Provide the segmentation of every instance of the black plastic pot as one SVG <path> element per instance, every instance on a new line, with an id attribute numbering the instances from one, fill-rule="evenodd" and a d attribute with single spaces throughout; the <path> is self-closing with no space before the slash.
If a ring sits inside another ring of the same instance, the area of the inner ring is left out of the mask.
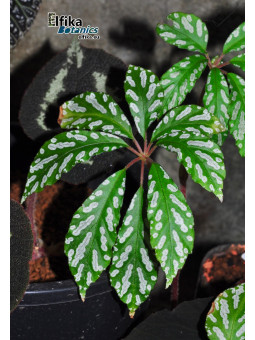
<path id="1" fill-rule="evenodd" d="M 107 275 L 103 273 L 99 280 L 92 285 L 87 292 L 86 299 L 84 303 L 80 300 L 76 284 L 70 280 L 31 284 L 25 294 L 23 299 L 20 304 L 11 315 L 11 340 L 23 339 L 28 340 L 76 340 L 80 339 L 93 340 L 115 340 L 123 338 L 137 320 L 148 307 L 148 302 L 142 305 L 136 313 L 134 319 L 130 319 L 127 308 L 120 301 L 115 292 L 109 283 Z"/>

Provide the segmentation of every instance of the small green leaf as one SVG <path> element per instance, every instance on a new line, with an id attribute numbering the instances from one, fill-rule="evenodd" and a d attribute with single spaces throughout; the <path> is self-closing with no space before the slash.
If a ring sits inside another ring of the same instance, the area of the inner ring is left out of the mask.
<path id="1" fill-rule="evenodd" d="M 229 36 L 226 41 L 223 47 L 223 53 L 226 54 L 233 51 L 239 51 L 245 48 L 245 24 L 244 22 L 236 28 Z"/>
<path id="2" fill-rule="evenodd" d="M 207 190 L 214 193 L 222 202 L 223 199 L 222 189 L 223 187 L 223 180 L 226 174 L 223 159 L 223 155 L 218 145 L 212 141 L 209 138 L 202 135 L 191 134 L 187 137 L 182 131 L 178 131 L 162 139 L 158 140 L 156 144 L 161 146 L 172 152 L 177 153 L 177 159 L 186 169 L 194 181 L 198 183 Z"/>
<path id="3" fill-rule="evenodd" d="M 104 93 L 90 92 L 86 92 L 76 96 L 62 105 L 63 112 L 62 113 L 63 117 L 60 117 L 61 124 L 61 128 L 74 129 L 84 129 L 105 131 L 112 134 L 121 135 L 133 139 L 132 129 L 126 117 L 121 109 L 118 105 L 112 98 L 112 97 Z"/>
<path id="4" fill-rule="evenodd" d="M 53 138 L 44 143 L 44 144 L 37 154 L 34 160 L 31 164 L 24 192 L 22 198 L 22 202 L 24 202 L 26 198 L 34 192 L 41 192 L 45 186 L 54 184 L 60 178 L 62 173 L 70 171 L 76 164 L 88 161 L 91 157 L 107 151 L 112 151 L 119 148 L 128 146 L 123 140 L 116 136 L 102 132 L 95 132 L 80 130 L 64 132 L 57 135 Z"/>
<path id="5" fill-rule="evenodd" d="M 236 140 L 236 144 L 239 150 L 240 155 L 244 157 L 245 153 L 245 83 L 244 79 L 237 75 L 233 73 L 228 73 L 227 77 L 230 85 L 230 105 L 229 109 L 230 115 L 229 126 L 230 132 Z"/>
<path id="6" fill-rule="evenodd" d="M 199 52 L 206 53 L 207 44 L 208 40 L 208 31 L 205 23 L 201 21 L 201 19 L 192 14 L 187 14 L 180 12 L 175 12 L 168 15 L 167 19 L 173 20 L 173 27 L 166 24 L 161 24 L 157 25 L 156 32 L 162 39 L 168 43 L 176 46 L 183 49 L 187 49 L 190 51 L 195 51 Z"/>
<path id="7" fill-rule="evenodd" d="M 166 72 L 162 76 L 160 81 L 161 85 L 164 90 L 164 99 L 163 106 L 165 112 L 176 106 L 181 104 L 185 99 L 187 94 L 191 91 L 194 86 L 196 82 L 200 77 L 207 64 L 207 59 L 202 55 L 193 55 L 183 59 L 172 67 Z"/>
<path id="8" fill-rule="evenodd" d="M 173 181 L 159 164 L 153 163 L 149 172 L 148 193 L 148 219 L 150 223 L 150 236 L 151 244 L 155 251 L 156 257 L 160 264 L 166 275 L 166 288 L 170 285 L 177 274 L 178 270 L 182 268 L 188 255 L 192 252 L 194 240 L 194 231 L 193 227 L 194 223 L 192 213 L 183 195 L 176 185 Z"/>
<path id="9" fill-rule="evenodd" d="M 139 305 L 145 301 L 149 295 L 155 284 L 157 279 L 157 273 L 149 256 L 146 247 L 144 239 L 144 226 L 142 213 L 143 207 L 143 189 L 141 186 L 134 196 L 129 207 L 124 219 L 123 225 L 121 226 L 116 243 L 114 247 L 113 260 L 110 270 L 110 278 L 112 286 L 115 288 L 121 300 L 126 303 L 129 309 L 131 318 L 134 314 Z"/>
<path id="10" fill-rule="evenodd" d="M 151 141 L 155 141 L 159 139 L 165 138 L 168 136 L 173 137 L 181 131 L 184 133 L 179 138 L 185 141 L 190 138 L 193 134 L 200 135 L 210 136 L 214 133 L 218 133 L 226 129 L 220 124 L 219 120 L 206 109 L 202 107 L 194 105 L 184 105 L 176 108 L 167 113 L 162 120 L 157 126 L 154 131 L 152 136 Z"/>
<path id="11" fill-rule="evenodd" d="M 229 110 L 229 102 L 230 104 L 228 85 L 226 80 L 224 76 L 218 68 L 214 68 L 209 71 L 203 99 L 204 106 L 208 109 L 208 111 L 216 116 L 224 127 L 226 130 L 228 126 L 229 116 L 228 112 Z M 224 132 L 213 136 L 213 140 L 221 146 L 229 133 Z"/>
<path id="12" fill-rule="evenodd" d="M 231 64 L 240 68 L 244 71 L 245 71 L 245 53 L 238 55 L 234 57 L 229 61 Z"/>
<path id="13" fill-rule="evenodd" d="M 115 173 L 104 181 L 90 196 L 75 213 L 72 219 L 69 230 L 66 236 L 65 245 L 65 253 L 68 257 L 69 267 L 79 287 L 81 298 L 85 299 L 86 292 L 91 283 L 95 282 L 110 263 L 112 255 L 112 249 L 117 235 L 116 230 L 120 217 L 120 209 L 122 205 L 126 178 L 126 170 L 124 169 Z"/>
<path id="14" fill-rule="evenodd" d="M 245 340 L 245 282 L 233 288 L 229 288 L 219 295 L 213 303 L 211 309 L 207 315 L 205 327 L 210 340 Z"/>
<path id="15" fill-rule="evenodd" d="M 147 129 L 152 122 L 161 117 L 162 113 L 163 89 L 162 89 L 158 78 L 152 71 L 144 69 L 141 67 L 130 65 L 126 74 L 126 78 L 124 84 L 126 101 L 128 102 L 131 113 L 134 118 L 135 123 L 139 133 L 145 138 L 145 134 Z"/>

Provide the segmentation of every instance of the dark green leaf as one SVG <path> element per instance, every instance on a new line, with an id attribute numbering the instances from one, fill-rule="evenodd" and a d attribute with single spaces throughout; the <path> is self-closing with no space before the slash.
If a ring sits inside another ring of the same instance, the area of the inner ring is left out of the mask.
<path id="1" fill-rule="evenodd" d="M 225 43 L 223 47 L 223 53 L 226 54 L 233 51 L 239 51 L 245 48 L 245 23 L 242 23 L 230 34 Z"/>
<path id="2" fill-rule="evenodd" d="M 111 151 L 122 147 L 126 147 L 127 145 L 123 140 L 116 136 L 102 132 L 94 132 L 82 130 L 75 130 L 77 131 L 64 132 L 55 136 L 55 137 L 45 143 L 39 151 L 36 156 L 30 167 L 26 185 L 22 200 L 23 203 L 27 196 L 31 195 L 34 192 L 41 192 L 45 186 L 54 184 L 60 178 L 62 173 L 67 172 L 73 168 L 75 164 L 79 163 L 86 162 L 93 156 L 105 152 Z"/>
<path id="3" fill-rule="evenodd" d="M 188 14 L 180 12 L 174 12 L 169 14 L 167 18 L 173 21 L 173 27 L 166 24 L 161 24 L 157 25 L 156 31 L 161 38 L 168 43 L 176 46 L 183 49 L 187 49 L 190 51 L 195 51 L 199 52 L 206 53 L 207 44 L 208 40 L 208 31 L 205 23 L 201 21 L 201 19 L 192 14 Z"/>
<path id="4" fill-rule="evenodd" d="M 91 283 L 95 282 L 110 263 L 112 255 L 112 249 L 117 235 L 116 230 L 120 217 L 120 209 L 122 205 L 125 185 L 126 173 L 125 168 L 115 173 L 103 182 L 90 196 L 75 213 L 71 222 L 69 230 L 66 236 L 65 245 L 65 253 L 68 257 L 69 265 L 71 271 L 79 288 L 81 299 L 85 299 L 86 292 Z"/>
<path id="5" fill-rule="evenodd" d="M 164 90 L 164 99 L 163 106 L 165 112 L 176 106 L 181 104 L 185 99 L 187 94 L 191 91 L 194 86 L 196 82 L 200 77 L 207 64 L 207 59 L 202 55 L 195 55 L 184 58 L 176 64 L 163 74 L 160 81 L 161 85 Z"/>
<path id="6" fill-rule="evenodd" d="M 178 270 L 182 268 L 188 255 L 192 252 L 194 240 L 194 232 L 193 228 L 194 222 L 192 213 L 183 195 L 176 185 L 173 181 L 159 164 L 153 163 L 149 172 L 148 193 L 148 219 L 150 223 L 150 236 L 151 244 L 155 251 L 156 257 L 165 273 L 166 277 L 166 288 L 170 285 L 177 274 Z"/>
<path id="7" fill-rule="evenodd" d="M 183 133 L 180 138 L 186 140 L 190 138 L 194 134 L 201 135 L 210 136 L 214 133 L 218 133 L 226 129 L 220 124 L 219 120 L 206 109 L 202 107 L 194 105 L 184 105 L 176 108 L 167 113 L 160 123 L 159 123 L 154 131 L 152 136 L 151 141 L 155 141 L 162 138 L 166 138 L 168 136 L 173 137 L 178 133 L 176 132 L 182 131 Z"/>
<path id="8" fill-rule="evenodd" d="M 236 144 L 239 150 L 240 155 L 243 156 L 245 155 L 245 81 L 239 76 L 233 73 L 228 73 L 227 77 L 230 84 L 230 105 L 229 109 L 230 115 L 229 126 L 230 132 L 236 140 Z"/>
<path id="9" fill-rule="evenodd" d="M 205 136 L 201 135 L 190 134 L 188 138 L 183 138 L 184 133 L 181 131 L 176 131 L 173 136 L 168 136 L 162 139 L 158 140 L 156 144 L 161 146 L 170 151 L 177 153 L 177 158 L 179 162 L 181 162 L 194 181 L 198 183 L 207 190 L 214 193 L 222 202 L 223 199 L 222 189 L 223 187 L 223 180 L 226 174 L 223 159 L 223 155 L 218 145 Z"/>
<path id="10" fill-rule="evenodd" d="M 134 118 L 135 123 L 139 133 L 145 138 L 145 134 L 147 129 L 153 121 L 162 116 L 163 89 L 162 89 L 158 78 L 152 71 L 144 69 L 141 67 L 130 65 L 126 74 L 126 79 L 124 84 L 125 92 L 125 96 L 130 108 L 131 113 Z"/>
<path id="11" fill-rule="evenodd" d="M 31 1 L 23 0 L 11 0 L 10 3 L 10 40 L 12 49 L 16 45 L 19 39 L 23 37 L 26 32 L 31 26 L 37 14 L 41 0 L 29 0 Z"/>
<path id="12" fill-rule="evenodd" d="M 63 119 L 61 121 L 61 128 L 74 129 L 85 129 L 101 131 L 124 136 L 133 139 L 132 129 L 126 117 L 121 109 L 115 101 L 108 95 L 104 93 L 86 92 L 77 96 L 76 96 L 62 105 L 62 110 Z"/>
<path id="13" fill-rule="evenodd" d="M 115 288 L 121 300 L 126 303 L 129 309 L 131 318 L 135 313 L 136 309 L 147 299 L 157 280 L 157 273 L 148 254 L 144 240 L 144 226 L 142 213 L 143 205 L 143 189 L 141 186 L 134 196 L 129 207 L 124 219 L 123 224 L 120 229 L 116 243 L 114 247 L 113 260 L 110 270 L 110 277 L 112 286 Z"/>
<path id="14" fill-rule="evenodd" d="M 229 112 L 228 114 L 229 108 L 229 94 L 228 85 L 224 76 L 218 68 L 214 68 L 210 70 L 210 71 L 208 76 L 203 99 L 204 106 L 208 109 L 208 111 L 216 116 L 219 120 L 224 128 L 226 129 L 228 128 Z M 221 146 L 226 138 L 228 134 L 227 132 L 223 132 L 213 136 L 213 140 Z"/>
<path id="15" fill-rule="evenodd" d="M 232 58 L 229 62 L 235 66 L 239 67 L 240 68 L 244 71 L 245 71 L 245 55 L 244 53 L 239 55 L 238 55 Z"/>
<path id="16" fill-rule="evenodd" d="M 17 102 L 16 106 L 19 111 L 19 119 L 23 129 L 28 136 L 33 139 L 44 136 L 52 135 L 53 130 L 56 134 L 61 132 L 57 120 L 59 112 L 59 107 L 64 101 L 69 99 L 80 93 L 88 91 L 101 92 L 106 92 L 111 95 L 117 103 L 124 97 L 123 83 L 127 67 L 121 60 L 111 55 L 100 49 L 88 48 L 81 46 L 78 39 L 74 38 L 69 47 L 52 58 L 39 72 L 34 78 L 30 75 L 26 76 L 31 79 L 31 83 L 24 93 L 21 105 Z M 44 50 L 37 52 L 42 54 Z M 16 81 L 20 81 L 17 76 Z M 48 30 L 54 30 L 53 28 Z"/>
<path id="17" fill-rule="evenodd" d="M 243 283 L 233 288 L 229 288 L 219 295 L 213 303 L 211 309 L 208 314 L 206 320 L 206 325 L 205 325 L 208 336 L 210 340 L 245 340 L 245 284 Z"/>

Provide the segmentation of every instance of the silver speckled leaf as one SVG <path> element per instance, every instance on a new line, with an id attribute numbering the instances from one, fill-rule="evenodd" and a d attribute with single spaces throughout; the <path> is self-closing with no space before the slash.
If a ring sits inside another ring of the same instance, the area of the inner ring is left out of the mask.
<path id="1" fill-rule="evenodd" d="M 219 295 L 213 303 L 211 309 L 207 315 L 205 327 L 210 340 L 245 340 L 245 283 L 244 283 L 232 288 L 229 288 Z"/>
<path id="2" fill-rule="evenodd" d="M 81 297 L 84 301 L 88 287 L 99 278 L 101 274 L 109 265 L 112 257 L 112 248 L 115 242 L 117 234 L 116 230 L 120 217 L 120 210 L 122 205 L 126 178 L 126 170 L 124 169 L 112 175 L 105 180 L 85 201 L 82 205 L 75 213 L 70 224 L 69 230 L 66 236 L 65 243 L 65 253 L 68 257 L 69 266 L 70 270 L 73 275 L 78 286 Z"/>
<path id="3" fill-rule="evenodd" d="M 168 15 L 167 19 L 172 20 L 174 26 L 170 26 L 166 24 L 159 24 L 156 29 L 157 33 L 162 39 L 168 43 L 176 46 L 183 49 L 187 49 L 190 51 L 194 51 L 204 53 L 206 53 L 208 38 L 208 31 L 205 23 L 201 21 L 201 19 L 196 16 L 192 14 L 188 14 L 180 12 L 175 12 Z"/>
<path id="4" fill-rule="evenodd" d="M 166 275 L 166 288 L 170 285 L 177 274 L 178 270 L 182 268 L 188 255 L 192 252 L 194 240 L 194 220 L 190 209 L 183 195 L 177 186 L 164 170 L 159 164 L 153 163 L 150 168 L 148 186 L 148 205 L 147 214 L 150 225 L 150 241 L 151 245 L 155 251 L 156 257 Z"/>

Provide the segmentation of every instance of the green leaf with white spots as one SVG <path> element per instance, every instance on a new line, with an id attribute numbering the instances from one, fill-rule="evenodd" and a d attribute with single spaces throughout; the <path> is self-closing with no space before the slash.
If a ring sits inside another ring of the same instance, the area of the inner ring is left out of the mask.
<path id="1" fill-rule="evenodd" d="M 110 268 L 110 278 L 112 286 L 116 289 L 117 293 L 120 298 L 128 307 L 130 312 L 130 316 L 133 317 L 137 308 L 147 299 L 157 280 L 157 273 L 149 256 L 144 239 L 144 226 L 142 213 L 143 207 L 143 189 L 141 186 L 134 196 L 128 209 L 121 227 L 119 231 L 117 240 L 114 248 L 112 264 Z"/>
<path id="2" fill-rule="evenodd" d="M 61 174 L 69 171 L 78 163 L 87 162 L 91 157 L 107 151 L 113 151 L 113 150 L 128 146 L 122 139 L 114 135 L 102 132 L 94 132 L 82 130 L 76 130 L 74 131 L 64 132 L 57 135 L 53 138 L 44 143 L 44 144 L 37 154 L 30 167 L 24 192 L 22 198 L 23 203 L 27 197 L 33 193 L 42 191 L 45 186 L 54 184 L 61 176 Z"/>
<path id="3" fill-rule="evenodd" d="M 87 129 L 107 132 L 112 134 L 121 135 L 132 139 L 133 137 L 131 126 L 123 112 L 116 102 L 112 98 L 112 97 L 104 93 L 90 92 L 86 92 L 76 96 L 62 105 L 62 114 L 60 118 L 61 128 L 74 129 Z"/>
<path id="4" fill-rule="evenodd" d="M 65 253 L 68 257 L 69 266 L 70 270 L 73 275 L 78 286 L 82 300 L 85 299 L 86 292 L 91 283 L 95 282 L 110 263 L 112 255 L 112 248 L 115 242 L 117 234 L 116 230 L 120 217 L 120 210 L 122 205 L 126 178 L 126 170 L 123 169 L 109 177 L 89 196 L 82 205 L 75 213 L 72 219 L 65 241 Z"/>
<path id="5" fill-rule="evenodd" d="M 222 202 L 223 196 L 222 192 L 223 186 L 223 180 L 226 174 L 223 159 L 223 155 L 218 145 L 212 141 L 209 138 L 202 135 L 191 134 L 188 138 L 183 138 L 183 131 L 176 131 L 175 133 L 157 141 L 156 144 L 161 146 L 170 151 L 177 153 L 177 159 L 186 169 L 194 181 L 198 183 L 207 190 L 214 193 Z"/>
<path id="6" fill-rule="evenodd" d="M 183 59 L 172 67 L 162 75 L 160 82 L 162 87 L 164 91 L 164 99 L 163 106 L 165 112 L 176 106 L 181 104 L 185 99 L 187 94 L 191 91 L 194 86 L 196 82 L 200 77 L 207 64 L 207 60 L 205 56 L 201 55 L 193 55 Z"/>
<path id="7" fill-rule="evenodd" d="M 134 118 L 135 123 L 139 133 L 140 133 L 144 139 L 147 128 L 151 125 L 150 124 L 162 116 L 163 112 L 162 113 L 163 90 L 160 85 L 158 77 L 151 71 L 144 69 L 141 67 L 130 65 L 126 74 L 126 78 L 124 84 L 126 101 L 128 102 L 131 113 Z"/>
<path id="8" fill-rule="evenodd" d="M 172 26 L 165 24 L 158 24 L 156 30 L 157 34 L 166 42 L 177 47 L 191 51 L 206 53 L 208 38 L 208 31 L 205 23 L 201 21 L 201 19 L 196 16 L 192 14 L 188 14 L 180 12 L 173 12 L 167 16 L 167 19 L 172 20 L 173 24 Z"/>
<path id="9" fill-rule="evenodd" d="M 231 64 L 240 68 L 244 71 L 245 71 L 245 55 L 244 53 L 239 55 L 238 55 L 234 57 L 229 61 Z"/>
<path id="10" fill-rule="evenodd" d="M 229 36 L 226 41 L 223 47 L 223 53 L 226 54 L 233 51 L 239 51 L 244 49 L 245 47 L 245 24 L 244 22 L 238 26 Z"/>
<path id="11" fill-rule="evenodd" d="M 229 113 L 228 115 L 230 99 L 229 98 L 229 91 L 227 82 L 224 76 L 218 68 L 213 68 L 209 72 L 205 89 L 203 100 L 204 105 L 210 113 L 214 114 L 219 120 L 226 130 L 228 129 Z M 221 146 L 225 140 L 228 134 L 228 131 L 213 136 L 213 140 Z"/>
<path id="12" fill-rule="evenodd" d="M 156 257 L 166 275 L 166 288 L 170 285 L 177 274 L 178 270 L 182 268 L 188 255 L 192 252 L 194 240 L 194 220 L 190 209 L 183 195 L 176 185 L 173 181 L 159 164 L 154 163 L 150 168 L 148 186 L 148 219 L 150 223 L 150 240 L 151 245 L 155 251 Z"/>
<path id="13" fill-rule="evenodd" d="M 217 118 L 213 115 L 206 109 L 202 107 L 195 105 L 185 105 L 175 108 L 168 113 L 167 113 L 155 129 L 152 136 L 151 141 L 155 141 L 159 139 L 166 138 L 167 136 L 172 137 L 176 136 L 180 131 L 184 132 L 179 136 L 180 140 L 186 140 L 190 138 L 193 134 L 197 135 L 201 135 L 210 136 L 215 133 L 218 133 L 225 130 Z"/>
<path id="14" fill-rule="evenodd" d="M 245 282 L 232 288 L 229 288 L 219 295 L 213 303 L 211 308 L 206 318 L 206 322 L 205 326 L 208 336 L 210 340 L 245 340 Z"/>
<path id="15" fill-rule="evenodd" d="M 230 114 L 229 127 L 230 132 L 236 140 L 236 144 L 239 150 L 240 155 L 244 157 L 245 155 L 245 83 L 244 79 L 237 75 L 233 73 L 228 73 L 227 77 L 230 85 L 230 105 L 229 110 Z"/>

